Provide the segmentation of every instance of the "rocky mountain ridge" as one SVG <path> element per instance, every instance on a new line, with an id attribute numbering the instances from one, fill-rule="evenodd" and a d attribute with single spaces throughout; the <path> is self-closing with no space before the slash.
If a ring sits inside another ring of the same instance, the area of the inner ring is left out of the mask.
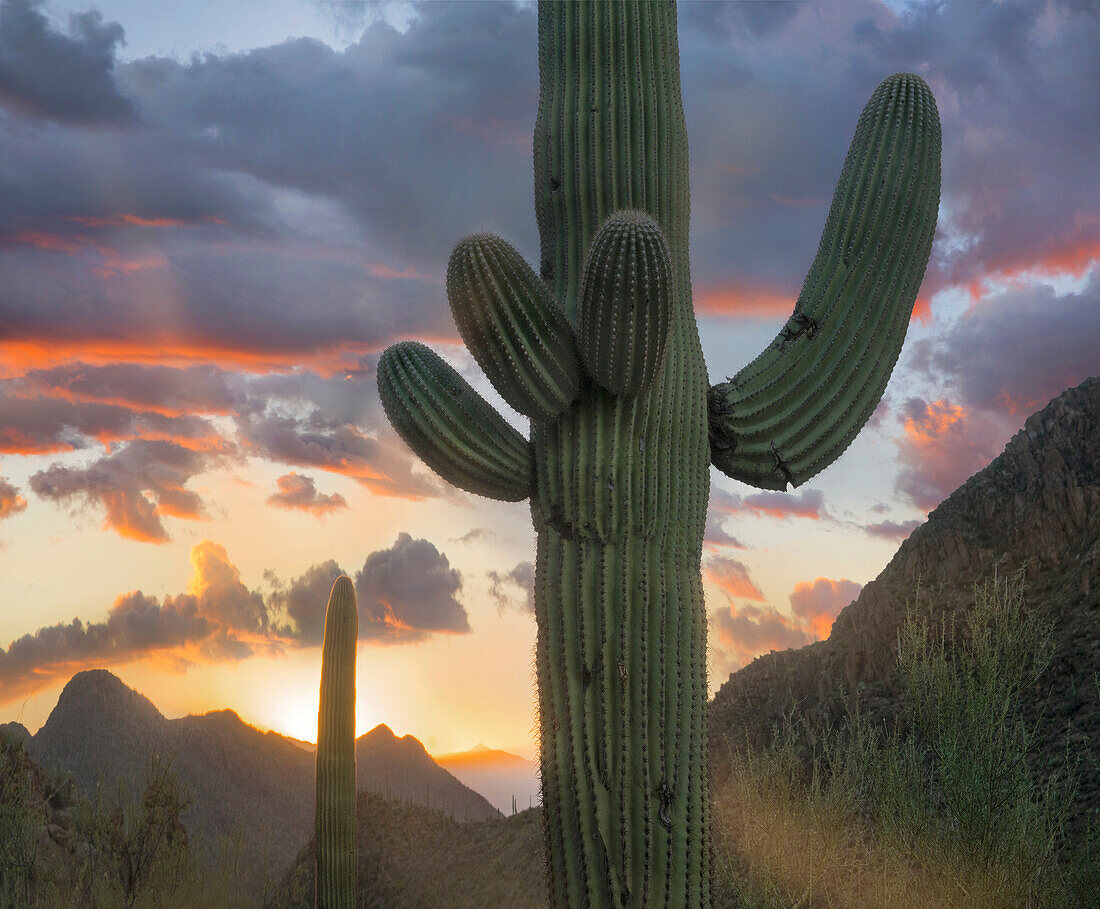
<path id="1" fill-rule="evenodd" d="M 897 633 L 919 587 L 921 608 L 931 606 L 936 616 L 962 619 L 976 583 L 1025 568 L 1027 604 L 1052 622 L 1055 647 L 1051 668 L 1020 704 L 1023 717 L 1039 724 L 1040 749 L 1032 768 L 1039 779 L 1059 765 L 1067 747 L 1081 754 L 1089 748 L 1100 758 L 1100 668 L 1100 377 L 1094 377 L 1060 395 L 1028 419 L 998 458 L 952 493 L 903 544 L 886 567 L 835 620 L 829 638 L 800 649 L 762 655 L 723 684 L 709 706 L 711 774 L 720 782 L 728 771 L 728 750 L 748 740 L 758 746 L 769 741 L 771 727 L 790 712 L 812 726 L 843 721 L 845 693 L 858 694 L 861 705 L 876 719 L 896 720 L 900 707 L 900 681 L 896 673 Z M 1081 780 L 1071 824 L 1076 825 L 1100 807 L 1100 781 L 1094 772 Z"/>
<path id="2" fill-rule="evenodd" d="M 59 767 L 72 773 L 78 786 L 89 792 L 100 784 L 108 797 L 121 782 L 133 787 L 140 783 L 150 753 L 169 758 L 181 781 L 186 784 L 194 800 L 185 822 L 211 846 L 216 838 L 241 833 L 242 859 L 257 870 L 277 874 L 287 866 L 313 832 L 315 757 L 290 738 L 249 726 L 231 709 L 168 720 L 148 699 L 105 670 L 92 670 L 76 674 L 62 691 L 58 703 L 41 729 L 26 740 L 29 755 L 45 768 Z M 357 739 L 358 787 L 418 803 L 428 802 L 459 819 L 496 817 L 498 812 L 482 797 L 436 765 L 412 735 L 399 740 L 384 726 Z"/>

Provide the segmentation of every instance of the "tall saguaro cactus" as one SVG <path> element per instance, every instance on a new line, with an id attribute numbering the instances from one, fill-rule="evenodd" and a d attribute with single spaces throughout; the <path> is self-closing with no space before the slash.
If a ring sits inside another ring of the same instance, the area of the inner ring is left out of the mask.
<path id="1" fill-rule="evenodd" d="M 540 275 L 498 237 L 476 234 L 458 243 L 447 270 L 447 290 L 455 320 L 468 347 L 505 400 L 531 419 L 530 441 L 514 430 L 451 368 L 422 344 L 405 341 L 386 350 L 378 365 L 379 392 L 388 417 L 410 446 L 438 473 L 466 490 L 508 501 L 529 498 L 538 541 L 535 589 L 542 792 L 551 902 L 556 906 L 709 906 L 709 811 L 705 762 L 706 628 L 700 565 L 711 462 L 736 479 L 767 489 L 798 485 L 838 458 L 876 406 L 896 360 L 929 255 L 939 193 L 939 123 L 931 93 L 921 79 L 904 73 L 884 80 L 862 113 L 817 254 L 792 316 L 774 343 L 731 381 L 709 388 L 692 306 L 688 258 L 688 153 L 679 82 L 675 6 L 668 2 L 539 3 L 540 100 L 534 138 L 536 211 L 542 246 Z"/>
<path id="2" fill-rule="evenodd" d="M 326 610 L 318 720 L 318 738 L 316 758 L 316 906 L 320 909 L 355 909 L 357 879 L 355 725 L 355 670 L 358 617 L 354 587 L 348 576 L 340 576 L 333 585 Z"/>

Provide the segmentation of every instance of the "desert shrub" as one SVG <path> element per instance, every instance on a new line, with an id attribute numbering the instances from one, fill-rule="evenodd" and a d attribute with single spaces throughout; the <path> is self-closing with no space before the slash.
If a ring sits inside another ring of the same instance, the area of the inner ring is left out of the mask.
<path id="1" fill-rule="evenodd" d="M 1035 784 L 1027 763 L 1037 744 L 1036 728 L 1025 723 L 1017 710 L 1021 694 L 1035 685 L 1051 661 L 1051 625 L 1026 608 L 1022 574 L 975 586 L 973 603 L 958 626 L 936 621 L 934 614 L 911 605 L 899 634 L 898 666 L 903 692 L 903 721 L 892 728 L 875 724 L 857 704 L 851 704 L 842 729 L 807 730 L 792 712 L 776 730 L 767 749 L 745 748 L 732 755 L 731 783 L 717 795 L 716 817 L 729 846 L 718 854 L 720 890 L 730 895 L 723 904 L 743 906 L 844 905 L 997 907 L 1082 905 L 1078 895 L 1097 892 L 1100 827 L 1095 821 L 1086 837 L 1063 855 L 1059 851 L 1074 792 L 1075 768 L 1066 760 L 1042 787 Z M 807 740 L 814 751 L 808 767 L 801 754 Z"/>
<path id="2" fill-rule="evenodd" d="M 29 904 L 33 890 L 37 852 L 36 834 L 43 821 L 44 813 L 36 793 L 34 769 L 26 754 L 23 742 L 15 736 L 0 731 L 0 905 L 3 909 Z"/>

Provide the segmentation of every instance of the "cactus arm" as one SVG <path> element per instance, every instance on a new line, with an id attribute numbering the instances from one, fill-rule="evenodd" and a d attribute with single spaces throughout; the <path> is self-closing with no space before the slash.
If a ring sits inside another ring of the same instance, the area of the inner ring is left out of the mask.
<path id="1" fill-rule="evenodd" d="M 356 902 L 357 872 L 355 748 L 354 737 L 355 711 L 355 669 L 358 616 L 353 584 L 347 576 L 340 576 L 334 583 L 326 610 L 318 720 L 318 744 L 316 756 L 316 906 L 320 909 L 354 909 Z"/>
<path id="2" fill-rule="evenodd" d="M 817 254 L 791 316 L 773 343 L 734 378 L 710 388 L 708 402 L 711 457 L 715 466 L 733 478 L 761 488 L 780 489 L 800 485 L 839 458 L 876 408 L 900 351 L 928 259 L 935 230 L 940 184 L 940 124 L 932 92 L 920 77 L 902 72 L 882 81 L 863 110 L 837 186 Z"/>
<path id="3" fill-rule="evenodd" d="M 562 307 L 547 287 L 511 245 L 491 234 L 476 234 L 459 242 L 451 256 L 447 272 L 447 291 L 454 319 L 464 342 L 499 393 L 516 410 L 533 419 L 550 419 L 565 410 L 576 397 L 579 385 L 579 363 L 572 330 Z"/>
<path id="4" fill-rule="evenodd" d="M 618 395 L 633 395 L 652 385 L 663 364 L 672 314 L 672 270 L 668 249 L 660 226 L 645 212 L 624 209 L 610 216 L 596 232 L 587 255 L 578 310 L 578 330 L 582 359 L 588 372 L 600 386 Z"/>
<path id="5" fill-rule="evenodd" d="M 451 367 L 429 348 L 418 342 L 405 341 L 387 348 L 378 363 L 378 388 L 383 407 L 390 422 L 401 436 L 426 464 L 451 483 L 473 493 L 504 501 L 518 501 L 529 497 L 533 482 L 534 465 L 529 443 Z"/>

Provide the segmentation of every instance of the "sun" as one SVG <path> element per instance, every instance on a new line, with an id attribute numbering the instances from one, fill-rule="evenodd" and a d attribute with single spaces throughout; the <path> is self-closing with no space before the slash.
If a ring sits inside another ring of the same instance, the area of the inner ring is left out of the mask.
<path id="1" fill-rule="evenodd" d="M 318 700 L 316 692 L 300 688 L 285 690 L 282 694 L 278 705 L 272 713 L 273 730 L 288 736 L 312 743 L 317 742 Z"/>

